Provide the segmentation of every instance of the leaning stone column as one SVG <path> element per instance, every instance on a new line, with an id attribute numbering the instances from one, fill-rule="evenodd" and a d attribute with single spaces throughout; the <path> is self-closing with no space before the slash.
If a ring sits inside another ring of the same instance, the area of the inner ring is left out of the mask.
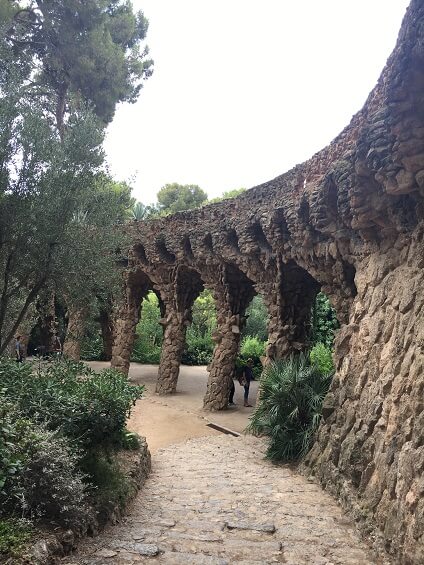
<path id="1" fill-rule="evenodd" d="M 156 393 L 162 395 L 171 394 L 176 392 L 181 360 L 185 345 L 186 328 L 190 323 L 187 313 L 180 313 L 173 308 L 166 305 L 166 316 L 161 320 L 164 330 L 163 341 L 157 382 L 156 387 Z"/>
<path id="2" fill-rule="evenodd" d="M 111 367 L 116 369 L 127 375 L 129 371 L 131 354 L 135 338 L 136 327 L 140 317 L 141 303 L 141 297 L 138 296 L 138 293 L 134 293 L 131 288 L 127 288 L 124 299 L 121 304 L 117 307 L 114 325 L 115 334 L 112 348 Z"/>
<path id="3" fill-rule="evenodd" d="M 218 327 L 213 337 L 216 344 L 210 368 L 207 390 L 204 400 L 204 409 L 212 411 L 225 409 L 228 405 L 229 394 L 231 387 L 231 383 L 233 376 L 236 358 L 239 350 L 240 336 L 240 315 L 232 315 L 228 313 L 218 320 Z"/>
<path id="4" fill-rule="evenodd" d="M 81 342 L 84 332 L 84 325 L 87 313 L 87 309 L 83 308 L 69 307 L 68 312 L 68 324 L 66 336 L 63 348 L 64 355 L 76 361 L 80 361 L 81 346 Z"/>
<path id="5" fill-rule="evenodd" d="M 164 314 L 161 321 L 164 331 L 163 342 L 156 389 L 156 393 L 161 395 L 172 394 L 176 392 L 181 360 L 185 345 L 186 331 L 192 320 L 191 312 L 193 303 L 203 288 L 202 282 L 198 273 L 191 269 L 183 267 L 167 274 L 169 278 L 166 282 L 162 281 L 159 287 L 159 291 L 164 310 Z"/>
<path id="6" fill-rule="evenodd" d="M 204 398 L 204 410 L 215 411 L 225 409 L 228 405 L 229 394 L 235 367 L 235 361 L 238 353 L 240 340 L 240 332 L 245 322 L 244 312 L 255 293 L 251 280 L 233 264 L 225 264 L 202 272 L 202 276 L 214 295 L 217 311 L 217 329 L 213 337 L 216 343 L 210 368 L 206 394 Z"/>

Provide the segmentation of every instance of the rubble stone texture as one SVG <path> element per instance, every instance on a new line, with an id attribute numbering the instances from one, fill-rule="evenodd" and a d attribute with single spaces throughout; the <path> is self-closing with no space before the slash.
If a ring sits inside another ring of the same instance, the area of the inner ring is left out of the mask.
<path id="1" fill-rule="evenodd" d="M 84 540 L 76 553 L 63 561 L 69 565 L 131 564 L 140 563 L 226 565 L 237 563 L 248 565 L 283 563 L 290 565 L 314 564 L 319 565 L 372 565 L 385 562 L 376 559 L 332 498 L 317 486 L 287 467 L 277 467 L 263 460 L 264 444 L 259 438 L 220 436 L 193 439 L 186 443 L 168 447 L 155 454 L 152 473 L 134 504 L 131 513 L 123 523 L 107 529 L 99 536 L 91 540 Z"/>
<path id="2" fill-rule="evenodd" d="M 402 563 L 424 563 L 424 411 L 424 314 L 424 2 L 412 0 L 400 32 L 398 42 L 374 90 L 351 122 L 329 146 L 290 171 L 233 199 L 155 221 L 134 223 L 128 228 L 134 242 L 130 263 L 129 292 L 137 292 L 137 278 L 143 278 L 160 295 L 164 280 L 167 286 L 162 296 L 169 313 L 186 290 L 178 275 L 181 269 L 191 270 L 213 292 L 218 304 L 218 335 L 204 407 L 214 410 L 225 407 L 228 382 L 240 325 L 249 296 L 255 292 L 263 294 L 270 316 L 268 357 L 277 358 L 304 347 L 307 340 L 306 323 L 310 305 L 319 288 L 328 295 L 342 324 L 337 336 L 335 356 L 337 372 L 325 404 L 324 417 L 316 443 L 306 460 L 306 468 L 313 474 L 382 539 L 387 550 Z M 137 316 L 134 307 L 120 313 L 112 363 L 127 371 L 132 335 Z M 180 357 L 182 329 L 173 328 L 178 345 L 164 347 L 161 380 L 172 374 L 170 392 L 175 389 L 176 366 Z M 179 310 L 172 323 L 182 325 L 189 319 Z"/>

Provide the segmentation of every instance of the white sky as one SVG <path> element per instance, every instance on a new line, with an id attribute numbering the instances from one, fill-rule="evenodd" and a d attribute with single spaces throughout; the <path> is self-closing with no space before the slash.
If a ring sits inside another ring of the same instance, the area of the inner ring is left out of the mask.
<path id="1" fill-rule="evenodd" d="M 155 201 L 157 192 L 165 183 L 197 184 L 213 197 L 227 190 L 243 187 L 248 188 L 269 180 L 308 158 L 331 141 L 363 105 L 395 44 L 398 31 L 409 0 L 258 0 L 133 0 L 134 8 L 143 10 L 150 23 L 147 41 L 155 64 L 154 74 L 145 84 L 137 104 L 120 106 L 108 131 L 106 146 L 111 172 L 120 180 L 131 180 L 134 196 L 146 204 Z"/>

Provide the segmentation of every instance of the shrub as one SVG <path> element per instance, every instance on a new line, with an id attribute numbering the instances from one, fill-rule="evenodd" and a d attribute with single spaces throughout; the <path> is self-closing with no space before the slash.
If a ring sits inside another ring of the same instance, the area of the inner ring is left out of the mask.
<path id="1" fill-rule="evenodd" d="M 145 364 L 159 364 L 161 355 L 161 346 L 146 343 L 146 341 L 138 337 L 135 341 L 131 357 L 132 361 Z"/>
<path id="2" fill-rule="evenodd" d="M 81 363 L 75 363 L 68 360 L 57 360 L 40 369 L 36 374 L 32 374 L 31 369 L 28 365 L 21 369 L 18 364 L 4 360 L 0 360 L 0 376 L 6 398 L 17 405 L 18 409 L 24 416 L 44 425 L 51 430 L 57 430 L 84 449 L 105 449 L 119 447 L 126 420 L 129 415 L 131 407 L 142 394 L 143 387 L 130 385 L 126 377 L 121 373 L 111 369 L 96 373 Z"/>
<path id="3" fill-rule="evenodd" d="M 87 505 L 84 478 L 78 470 L 79 458 L 78 454 L 73 451 L 65 438 L 57 436 L 55 432 L 49 431 L 39 427 L 35 427 L 30 437 L 31 443 L 27 448 L 23 465 L 16 479 L 15 490 L 18 495 L 18 504 L 23 515 L 29 518 L 36 518 L 46 515 L 49 520 L 63 526 L 83 529 L 90 515 L 90 511 Z"/>
<path id="4" fill-rule="evenodd" d="M 263 300 L 262 296 L 258 295 L 252 298 L 252 300 L 246 311 L 247 322 L 242 331 L 242 336 L 251 336 L 256 337 L 261 341 L 266 341 L 268 338 L 268 312 Z"/>
<path id="5" fill-rule="evenodd" d="M 128 430 L 124 430 L 123 432 L 122 443 L 122 448 L 128 450 L 137 450 L 140 448 L 141 444 L 140 437 L 136 432 L 132 432 Z"/>
<path id="6" fill-rule="evenodd" d="M 92 491 L 92 501 L 98 512 L 98 519 L 100 523 L 104 523 L 104 515 L 107 514 L 108 509 L 114 509 L 117 505 L 120 509 L 124 509 L 128 501 L 135 493 L 136 488 L 134 483 L 131 483 L 127 477 L 122 471 L 119 464 L 116 460 L 106 456 L 97 454 L 89 454 L 83 461 L 84 467 L 92 478 L 93 482 L 96 486 Z"/>
<path id="7" fill-rule="evenodd" d="M 103 360 L 103 341 L 101 335 L 90 335 L 84 337 L 81 342 L 81 359 L 88 361 L 92 361 Z"/>
<path id="8" fill-rule="evenodd" d="M 2 555 L 5 555 L 13 557 L 18 557 L 25 545 L 31 538 L 33 534 L 33 529 L 31 524 L 24 520 L 13 519 L 9 518 L 10 519 L 0 519 L 0 561 Z"/>
<path id="9" fill-rule="evenodd" d="M 74 451 L 66 439 L 22 417 L 10 403 L 5 403 L 2 407 L 0 418 L 1 441 L 0 448 L 1 463 L 0 474 L 2 486 L 0 497 L 2 511 L 28 518 L 38 518 L 46 514 L 49 519 L 63 526 L 82 527 L 90 514 L 86 501 L 84 478 L 78 470 L 79 454 Z"/>
<path id="10" fill-rule="evenodd" d="M 12 404 L 6 402 L 2 391 L 0 395 L 0 501 L 3 505 L 12 484 L 22 466 L 22 459 L 16 444 L 18 444 L 23 434 L 25 435 L 27 426 L 23 426 L 12 417 L 14 409 Z"/>
<path id="11" fill-rule="evenodd" d="M 321 343 L 317 343 L 310 352 L 310 360 L 311 364 L 316 366 L 320 372 L 324 375 L 326 375 L 334 372 L 334 366 L 332 356 L 332 350 Z"/>
<path id="12" fill-rule="evenodd" d="M 333 346 L 335 331 L 340 327 L 336 315 L 336 310 L 332 307 L 328 298 L 324 293 L 320 292 L 317 296 L 313 305 L 311 315 L 311 341 L 312 345 L 319 343 L 323 343 L 327 348 L 331 349 Z"/>
<path id="13" fill-rule="evenodd" d="M 214 348 L 214 344 L 211 337 L 210 332 L 206 332 L 204 335 L 198 334 L 194 329 L 190 328 L 187 330 L 186 341 L 186 347 L 182 356 L 182 363 L 188 365 L 207 365 L 211 361 Z"/>
<path id="14" fill-rule="evenodd" d="M 158 299 L 155 293 L 150 292 L 146 298 L 142 301 L 141 316 L 136 329 L 136 337 L 131 358 L 135 362 L 151 364 L 158 364 L 160 361 L 161 347 L 163 339 L 162 327 L 159 323 L 161 316 Z"/>
<path id="15" fill-rule="evenodd" d="M 286 461 L 295 460 L 303 456 L 308 450 L 321 418 L 322 403 L 331 383 L 331 375 L 323 375 L 316 367 L 309 364 L 308 359 L 305 355 L 301 354 L 274 363 L 266 367 L 261 380 L 259 404 L 252 417 L 247 431 L 257 434 L 265 434 L 269 436 L 269 443 L 266 456 L 273 461 Z"/>
<path id="16" fill-rule="evenodd" d="M 245 359 L 251 358 L 254 362 L 260 361 L 260 357 L 265 355 L 266 342 L 260 341 L 257 337 L 247 336 L 242 339 L 240 350 L 240 356 Z"/>

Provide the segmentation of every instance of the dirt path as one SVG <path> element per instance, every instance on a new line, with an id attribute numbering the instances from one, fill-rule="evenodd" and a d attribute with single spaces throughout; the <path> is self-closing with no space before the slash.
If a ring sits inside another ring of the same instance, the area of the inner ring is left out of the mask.
<path id="1" fill-rule="evenodd" d="M 127 427 L 146 437 L 150 449 L 152 453 L 159 448 L 200 436 L 221 434 L 207 425 L 211 423 L 242 433 L 248 424 L 253 408 L 244 408 L 243 403 L 243 388 L 236 382 L 235 406 L 221 412 L 212 413 L 203 411 L 203 398 L 206 388 L 208 374 L 205 367 L 196 367 L 182 366 L 179 379 L 177 394 L 161 398 L 154 393 L 157 375 L 157 366 L 132 363 L 129 375 L 132 382 L 146 386 L 142 401 L 141 399 L 134 408 Z M 251 404 L 255 404 L 258 382 L 252 382 L 249 400 Z M 90 365 L 97 370 L 108 367 L 109 363 L 97 362 L 91 362 Z"/>

